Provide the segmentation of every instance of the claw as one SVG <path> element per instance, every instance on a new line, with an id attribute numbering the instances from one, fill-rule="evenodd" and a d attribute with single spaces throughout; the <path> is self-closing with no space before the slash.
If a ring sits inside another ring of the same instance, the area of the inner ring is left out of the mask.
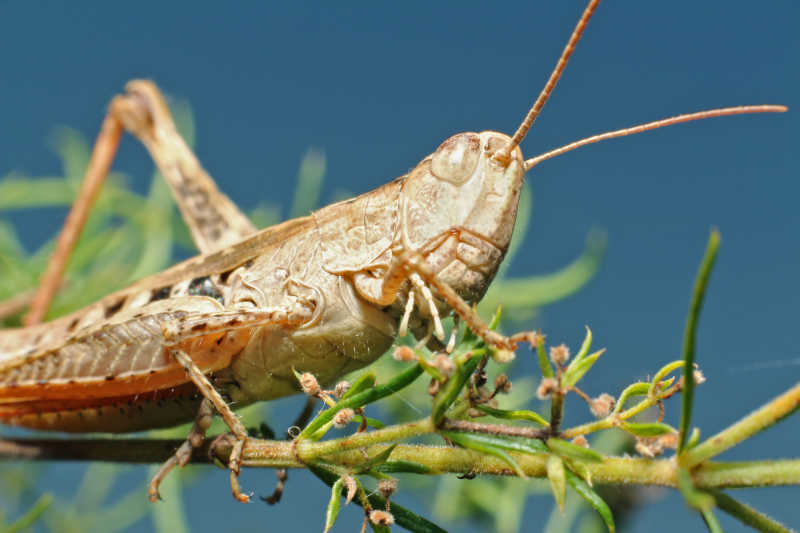
<path id="1" fill-rule="evenodd" d="M 238 481 L 238 474 L 231 468 L 230 475 L 230 479 L 232 490 L 233 498 L 242 503 L 249 503 L 253 494 L 251 493 L 242 493 L 240 485 Z"/>
<path id="2" fill-rule="evenodd" d="M 227 466 L 230 472 L 230 480 L 233 497 L 238 501 L 244 503 L 249 503 L 253 494 L 243 493 L 239 484 L 238 477 L 240 473 L 241 457 L 246 438 L 240 438 L 230 433 L 225 433 L 218 436 L 211 444 L 209 448 L 209 455 L 215 459 L 219 459 L 215 449 L 224 441 L 231 446 L 231 450 Z"/>
<path id="3" fill-rule="evenodd" d="M 190 442 L 187 439 L 168 460 L 163 463 L 151 480 L 149 485 L 148 492 L 149 500 L 153 503 L 162 499 L 158 489 L 159 485 L 170 471 L 177 466 L 185 466 L 191 457 L 192 449 Z"/>
<path id="4" fill-rule="evenodd" d="M 154 503 L 158 501 L 163 501 L 163 499 L 160 494 L 157 488 L 151 486 L 149 489 L 148 494 L 149 502 Z"/>

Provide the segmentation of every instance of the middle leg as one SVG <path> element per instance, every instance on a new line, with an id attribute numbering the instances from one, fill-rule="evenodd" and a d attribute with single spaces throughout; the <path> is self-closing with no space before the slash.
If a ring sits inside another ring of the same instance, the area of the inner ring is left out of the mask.
<path id="1" fill-rule="evenodd" d="M 238 478 L 240 471 L 242 451 L 248 436 L 246 429 L 240 420 L 220 394 L 213 386 L 207 377 L 184 351 L 179 349 L 172 349 L 172 355 L 184 369 L 192 382 L 197 386 L 204 398 L 210 402 L 223 419 L 235 438 L 232 451 L 229 458 L 228 467 L 230 471 L 230 479 L 233 495 L 236 500 L 246 503 L 250 501 L 250 495 L 242 493 Z M 154 478 L 151 488 L 151 500 L 155 492 L 156 495 L 159 479 Z M 191 447 L 193 434 L 191 432 L 187 440 Z"/>
<path id="2" fill-rule="evenodd" d="M 238 479 L 243 449 L 248 437 L 246 428 L 192 356 L 183 349 L 189 340 L 267 325 L 295 328 L 309 321 L 313 315 L 313 310 L 301 304 L 292 307 L 263 308 L 247 311 L 221 311 L 210 313 L 197 313 L 184 317 L 178 322 L 161 324 L 165 348 L 179 365 L 204 398 L 196 418 L 195 423 L 186 440 L 172 458 L 165 462 L 151 481 L 149 492 L 151 500 L 158 499 L 158 485 L 174 466 L 183 466 L 190 459 L 192 449 L 200 445 L 211 420 L 214 411 L 218 412 L 230 430 L 233 438 L 232 450 L 228 462 L 233 497 L 242 502 L 249 502 L 250 496 L 242 492 Z M 202 360 L 196 353 L 195 359 Z"/>

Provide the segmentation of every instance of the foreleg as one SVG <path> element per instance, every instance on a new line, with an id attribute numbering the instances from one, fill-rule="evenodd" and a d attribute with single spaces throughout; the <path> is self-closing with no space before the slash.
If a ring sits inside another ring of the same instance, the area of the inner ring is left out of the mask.
<path id="1" fill-rule="evenodd" d="M 516 344 L 514 340 L 489 329 L 488 324 L 482 320 L 475 310 L 448 285 L 440 280 L 427 264 L 423 255 L 416 252 L 403 251 L 399 254 L 395 268 L 409 276 L 413 274 L 419 275 L 425 283 L 436 289 L 439 294 L 455 312 L 475 333 L 489 344 L 497 348 L 509 350 L 516 350 Z M 400 274 L 394 274 L 395 279 Z"/>

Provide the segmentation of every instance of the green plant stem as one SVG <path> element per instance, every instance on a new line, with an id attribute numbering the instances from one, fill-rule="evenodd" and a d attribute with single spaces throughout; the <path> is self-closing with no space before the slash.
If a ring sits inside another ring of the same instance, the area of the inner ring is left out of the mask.
<path id="1" fill-rule="evenodd" d="M 20 439 L 13 441 L 0 441 L 0 458 L 8 460 L 32 459 L 43 460 L 59 459 L 135 463 L 158 463 L 166 460 L 182 441 L 174 439 L 69 439 L 31 440 Z M 800 459 L 728 463 L 705 463 L 693 471 L 692 478 L 696 488 L 738 488 L 758 486 L 800 485 Z M 489 475 L 514 475 L 507 463 L 494 457 L 467 449 L 430 445 L 400 444 L 391 452 L 390 461 L 405 461 L 422 466 L 431 474 L 472 472 Z M 596 483 L 609 484 L 677 486 L 677 467 L 675 460 L 620 457 L 610 457 L 600 462 L 573 460 L 580 463 Z M 356 440 L 340 439 L 315 443 L 303 443 L 305 456 L 338 468 L 355 468 L 365 462 L 364 452 L 371 458 L 387 448 L 384 442 L 369 444 L 358 434 Z M 243 450 L 243 467 L 305 468 L 308 464 L 299 459 L 293 442 L 264 440 L 251 438 Z M 547 454 L 531 454 L 508 451 L 528 477 L 546 477 Z M 417 422 L 405 430 L 402 425 L 389 427 L 395 436 L 418 434 L 424 429 Z M 209 447 L 213 437 L 193 453 L 193 462 L 209 463 Z M 224 461 L 230 449 L 221 444 L 216 451 Z M 391 440 L 390 432 L 383 432 L 378 440 Z"/>
<path id="2" fill-rule="evenodd" d="M 795 386 L 754 412 L 693 448 L 684 453 L 681 462 L 686 466 L 690 468 L 718 455 L 728 449 L 771 426 L 800 408 L 800 382 Z"/>
<path id="3" fill-rule="evenodd" d="M 503 424 L 492 424 L 469 421 L 470 420 L 446 420 L 442 425 L 440 429 L 460 431 L 465 432 L 520 437 L 531 439 L 545 439 L 551 435 L 549 428 L 542 429 L 525 426 L 511 426 Z"/>
<path id="4" fill-rule="evenodd" d="M 756 486 L 800 485 L 800 459 L 787 459 L 785 460 L 766 460 L 743 462 L 707 462 L 693 470 L 693 478 L 697 487 L 710 488 L 740 488 Z"/>
<path id="5" fill-rule="evenodd" d="M 713 507 L 708 509 L 704 509 L 700 511 L 703 519 L 710 533 L 723 533 L 723 531 L 713 512 Z"/>
<path id="6" fill-rule="evenodd" d="M 306 462 L 310 462 L 319 457 L 342 451 L 357 449 L 385 442 L 403 440 L 426 434 L 433 433 L 435 429 L 431 419 L 426 417 L 417 421 L 404 424 L 393 425 L 376 431 L 357 433 L 347 437 L 318 442 L 306 441 L 298 441 L 295 448 L 297 457 Z"/>
<path id="7" fill-rule="evenodd" d="M 334 406 L 322 412 L 313 420 L 309 423 L 299 436 L 300 439 L 307 438 L 333 419 L 336 413 L 345 408 L 357 408 L 376 401 L 380 399 L 393 394 L 405 387 L 409 385 L 423 373 L 423 367 L 416 363 L 415 365 L 399 374 L 385 384 L 377 386 L 354 395 L 340 401 Z"/>
<path id="8" fill-rule="evenodd" d="M 742 503 L 723 493 L 716 491 L 712 491 L 717 507 L 734 517 L 744 524 L 750 526 L 758 531 L 772 533 L 792 533 L 790 529 L 766 515 L 747 505 Z"/>
<path id="9" fill-rule="evenodd" d="M 559 435 L 560 427 L 563 417 L 563 413 L 565 393 L 561 390 L 559 385 L 559 390 L 553 393 L 551 400 L 550 432 L 554 435 Z"/>

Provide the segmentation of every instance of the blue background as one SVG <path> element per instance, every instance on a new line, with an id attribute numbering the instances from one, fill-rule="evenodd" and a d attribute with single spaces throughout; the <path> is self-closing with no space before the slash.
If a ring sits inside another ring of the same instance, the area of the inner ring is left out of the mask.
<path id="1" fill-rule="evenodd" d="M 535 194 L 533 227 L 511 274 L 547 273 L 577 256 L 589 227 L 607 228 L 611 245 L 602 270 L 584 291 L 545 310 L 542 323 L 551 341 L 577 344 L 587 323 L 608 352 L 592 376 L 590 394 L 616 390 L 678 356 L 691 283 L 711 226 L 722 231 L 723 244 L 701 322 L 698 355 L 709 381 L 699 389 L 695 421 L 709 435 L 799 381 L 800 360 L 796 340 L 800 266 L 797 144 L 798 118 L 798 4 L 791 2 L 608 2 L 600 6 L 554 95 L 522 148 L 530 156 L 591 134 L 685 112 L 730 105 L 780 103 L 796 108 L 787 114 L 716 119 L 596 145 L 542 164 L 530 176 Z M 584 6 L 579 2 L 531 2 L 374 5 L 366 2 L 334 7 L 327 3 L 85 3 L 12 1 L 0 3 L 0 176 L 14 169 L 37 175 L 57 172 L 59 164 L 44 142 L 54 125 L 68 125 L 94 137 L 109 99 L 132 77 L 151 77 L 172 95 L 188 100 L 195 110 L 198 155 L 232 200 L 249 209 L 259 200 L 289 205 L 300 158 L 309 145 L 324 149 L 328 159 L 324 198 L 329 201 L 338 189 L 363 193 L 406 171 L 450 134 L 466 130 L 513 131 L 544 82 Z M 251 529 L 250 524 L 320 529 L 328 491 L 295 475 L 284 503 L 276 508 L 233 503 L 223 476 L 185 495 L 193 530 Z M 800 428 L 796 417 L 723 456 L 727 459 L 797 456 Z M 631 530 L 703 527 L 672 493 L 636 516 Z M 745 498 L 797 528 L 800 523 L 797 488 L 749 491 Z M 144 191 L 152 166 L 140 146 L 127 140 L 117 166 L 139 179 L 133 186 Z M 40 241 L 60 227 L 62 213 L 39 218 L 28 229 L 31 242 Z M 546 505 L 533 503 L 525 518 L 532 531 Z M 53 487 L 68 485 L 78 470 L 66 468 Z M 245 474 L 247 486 L 259 479 L 270 487 L 271 475 Z"/>

